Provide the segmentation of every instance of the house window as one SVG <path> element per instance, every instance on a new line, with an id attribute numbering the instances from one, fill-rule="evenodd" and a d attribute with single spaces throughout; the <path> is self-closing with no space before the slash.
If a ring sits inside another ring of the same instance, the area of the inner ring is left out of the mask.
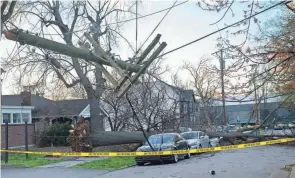
<path id="1" fill-rule="evenodd" d="M 30 120 L 30 113 L 22 113 L 22 120 L 24 124 L 25 122 L 26 120 L 29 124 Z"/>
<path id="2" fill-rule="evenodd" d="M 2 122 L 5 123 L 5 120 L 8 120 L 8 123 L 11 123 L 11 114 L 9 113 L 5 113 L 1 114 L 3 115 L 2 119 L 3 117 Z"/>
<path id="3" fill-rule="evenodd" d="M 13 113 L 13 123 L 16 124 L 20 124 L 21 122 L 21 117 L 20 113 Z"/>

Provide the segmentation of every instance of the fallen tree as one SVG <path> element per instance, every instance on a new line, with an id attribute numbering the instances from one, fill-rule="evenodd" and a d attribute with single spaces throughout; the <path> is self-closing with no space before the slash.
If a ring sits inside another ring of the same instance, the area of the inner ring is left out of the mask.
<path id="1" fill-rule="evenodd" d="M 248 143 L 257 142 L 261 141 L 274 140 L 278 138 L 295 138 L 295 133 L 282 135 L 256 135 L 249 133 L 232 132 L 228 133 L 214 132 L 206 132 L 206 136 L 207 135 L 211 138 L 217 137 L 220 138 L 220 143 L 221 145 L 225 145 L 232 144 L 232 145 L 237 144 Z"/>
<path id="2" fill-rule="evenodd" d="M 78 122 L 76 126 L 72 126 L 73 130 L 70 130 L 70 134 L 68 138 L 67 139 L 71 146 L 72 150 L 72 151 L 79 152 L 91 152 L 94 147 L 104 146 L 115 145 L 126 144 L 141 143 L 146 140 L 145 136 L 144 136 L 143 132 L 139 131 L 134 132 L 122 131 L 95 131 L 91 133 L 89 131 L 89 122 L 83 118 L 81 117 Z M 153 132 L 149 132 L 145 134 L 148 136 L 154 133 Z"/>

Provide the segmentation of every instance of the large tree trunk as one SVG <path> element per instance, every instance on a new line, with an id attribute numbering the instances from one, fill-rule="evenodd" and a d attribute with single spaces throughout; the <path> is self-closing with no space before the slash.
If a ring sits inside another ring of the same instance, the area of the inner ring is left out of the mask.
<path id="1" fill-rule="evenodd" d="M 76 126 L 69 132 L 71 132 L 67 140 L 71 145 L 72 151 L 77 152 L 91 152 L 92 148 L 100 146 L 116 145 L 123 144 L 142 143 L 145 139 L 144 134 L 140 131 L 134 132 L 120 131 L 116 132 L 110 131 L 92 131 L 96 129 L 93 129 L 90 133 L 90 128 L 89 130 L 90 125 L 88 121 L 80 120 Z M 148 136 L 154 133 L 150 132 L 145 134 Z"/>
<path id="2" fill-rule="evenodd" d="M 95 97 L 90 99 L 90 112 L 91 122 L 90 129 L 91 133 L 93 133 L 97 131 L 104 131 L 104 124 L 103 117 L 101 115 L 100 102 L 99 98 L 95 98 Z"/>

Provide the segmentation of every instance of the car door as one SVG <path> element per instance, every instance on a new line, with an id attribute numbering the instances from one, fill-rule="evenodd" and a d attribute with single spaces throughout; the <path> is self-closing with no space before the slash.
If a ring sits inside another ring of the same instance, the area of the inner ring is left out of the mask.
<path id="1" fill-rule="evenodd" d="M 175 134 L 174 138 L 175 140 L 175 145 L 178 151 L 179 150 L 181 149 L 181 141 L 178 135 L 179 134 Z"/>
<path id="2" fill-rule="evenodd" d="M 186 150 L 188 146 L 188 142 L 179 134 L 180 139 L 182 144 L 182 150 Z"/>
<path id="3" fill-rule="evenodd" d="M 187 148 L 185 148 L 186 144 L 186 141 L 185 140 L 181 135 L 177 134 L 175 135 L 176 137 L 175 136 L 176 140 L 176 146 L 178 150 L 182 150 Z"/>

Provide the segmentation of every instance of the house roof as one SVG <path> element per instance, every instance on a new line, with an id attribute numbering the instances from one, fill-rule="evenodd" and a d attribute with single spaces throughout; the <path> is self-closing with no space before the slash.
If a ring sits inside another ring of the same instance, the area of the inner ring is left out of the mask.
<path id="1" fill-rule="evenodd" d="M 88 105 L 90 103 L 88 99 L 63 100 L 55 101 L 42 97 L 35 95 L 31 94 L 31 105 L 36 107 L 33 109 L 32 114 L 33 117 L 48 116 L 52 116 L 71 115 L 79 115 Z M 21 106 L 22 99 L 21 95 L 2 95 L 1 100 L 2 98 L 2 105 L 11 106 Z"/>
<path id="2" fill-rule="evenodd" d="M 164 81 L 157 78 L 156 81 L 169 87 L 179 94 L 179 97 L 180 95 L 182 101 L 196 101 L 195 99 L 193 90 L 188 90 L 175 86 L 169 84 Z"/>

